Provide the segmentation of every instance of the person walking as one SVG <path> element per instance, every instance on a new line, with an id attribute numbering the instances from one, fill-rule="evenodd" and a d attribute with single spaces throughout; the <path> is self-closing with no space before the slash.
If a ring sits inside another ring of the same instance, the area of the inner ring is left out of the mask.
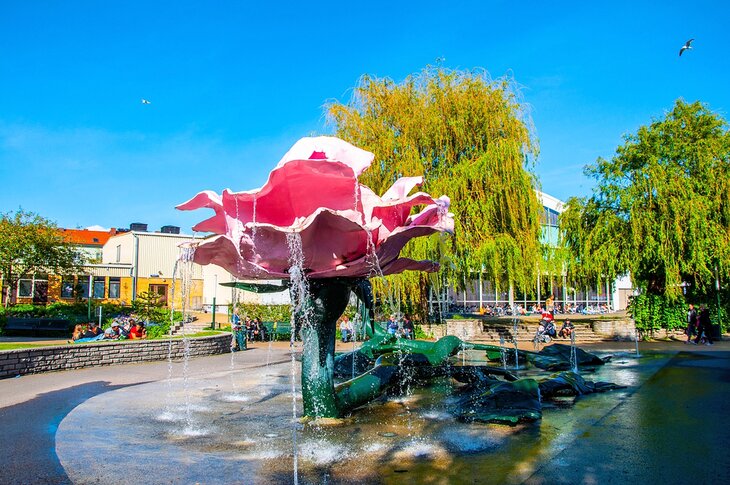
<path id="1" fill-rule="evenodd" d="M 706 345 L 713 345 L 711 334 L 712 332 L 712 327 L 709 310 L 705 305 L 701 305 L 697 318 L 698 324 L 697 332 L 698 334 L 694 342 L 698 344 L 702 342 Z"/>
<path id="2" fill-rule="evenodd" d="M 691 302 L 688 307 L 687 318 L 687 326 L 685 332 L 687 339 L 684 344 L 695 343 L 691 341 L 695 334 L 696 329 L 697 317 L 697 313 L 694 306 Z"/>

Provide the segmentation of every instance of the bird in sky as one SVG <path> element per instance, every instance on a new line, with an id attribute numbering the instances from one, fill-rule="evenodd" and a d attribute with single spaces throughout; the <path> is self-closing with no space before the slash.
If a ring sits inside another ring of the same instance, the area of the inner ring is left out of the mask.
<path id="1" fill-rule="evenodd" d="M 141 98 L 141 103 L 147 105 L 152 103 L 148 100 L 143 98 L 142 100 Z"/>
<path id="2" fill-rule="evenodd" d="M 694 40 L 694 38 L 689 40 L 681 47 L 681 48 L 679 52 L 679 56 L 683 56 L 682 55 L 685 50 L 692 49 L 691 44 Z"/>

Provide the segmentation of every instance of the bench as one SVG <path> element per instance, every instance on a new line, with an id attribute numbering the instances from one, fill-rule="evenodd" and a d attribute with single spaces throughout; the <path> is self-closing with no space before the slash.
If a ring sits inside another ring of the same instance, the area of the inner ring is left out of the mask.
<path id="1" fill-rule="evenodd" d="M 71 324 L 69 320 L 57 318 L 26 318 L 8 317 L 4 329 L 4 334 L 7 335 L 10 333 L 31 334 L 34 336 L 38 336 L 42 334 L 53 333 L 61 333 L 65 336 L 70 335 L 70 328 Z"/>
<path id="2" fill-rule="evenodd" d="M 267 338 L 271 338 L 273 340 L 289 340 L 291 337 L 291 326 L 290 322 L 262 322 L 266 330 Z"/>

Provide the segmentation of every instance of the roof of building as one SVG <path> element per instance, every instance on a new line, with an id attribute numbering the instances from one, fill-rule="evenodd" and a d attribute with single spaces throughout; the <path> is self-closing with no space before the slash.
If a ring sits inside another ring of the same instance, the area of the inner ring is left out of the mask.
<path id="1" fill-rule="evenodd" d="M 540 191 L 536 191 L 543 205 L 543 206 L 561 213 L 565 210 L 565 203 L 559 199 L 544 192 Z"/>
<path id="2" fill-rule="evenodd" d="M 109 238 L 117 233 L 117 229 L 113 228 L 107 231 L 100 231 L 84 229 L 61 229 L 61 231 L 68 242 L 78 245 L 89 246 L 95 246 L 102 247 L 107 242 Z"/>

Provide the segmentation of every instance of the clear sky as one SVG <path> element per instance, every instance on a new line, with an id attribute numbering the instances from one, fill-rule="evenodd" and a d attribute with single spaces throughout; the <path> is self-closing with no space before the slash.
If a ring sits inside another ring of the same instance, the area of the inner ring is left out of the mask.
<path id="1" fill-rule="evenodd" d="M 173 208 L 201 190 L 246 190 L 260 186 L 288 147 L 302 136 L 331 133 L 322 113 L 328 100 L 347 101 L 360 76 L 368 74 L 398 81 L 443 57 L 442 66 L 452 69 L 484 68 L 494 77 L 513 76 L 530 108 L 541 150 L 536 168 L 545 191 L 561 199 L 589 193 L 592 182 L 582 175 L 582 167 L 600 157 L 611 157 L 624 136 L 668 111 L 676 99 L 700 100 L 727 119 L 730 108 L 730 2 L 578 2 L 436 1 L 300 2 L 186 1 L 157 2 L 128 0 L 123 2 L 4 0 L 0 4 L 0 213 L 22 209 L 39 213 L 65 227 L 128 227 L 131 222 L 146 222 L 155 230 L 164 225 L 180 225 L 184 232 L 210 214 L 205 211 L 179 212 Z M 693 49 L 678 57 L 679 48 L 694 37 Z"/>

